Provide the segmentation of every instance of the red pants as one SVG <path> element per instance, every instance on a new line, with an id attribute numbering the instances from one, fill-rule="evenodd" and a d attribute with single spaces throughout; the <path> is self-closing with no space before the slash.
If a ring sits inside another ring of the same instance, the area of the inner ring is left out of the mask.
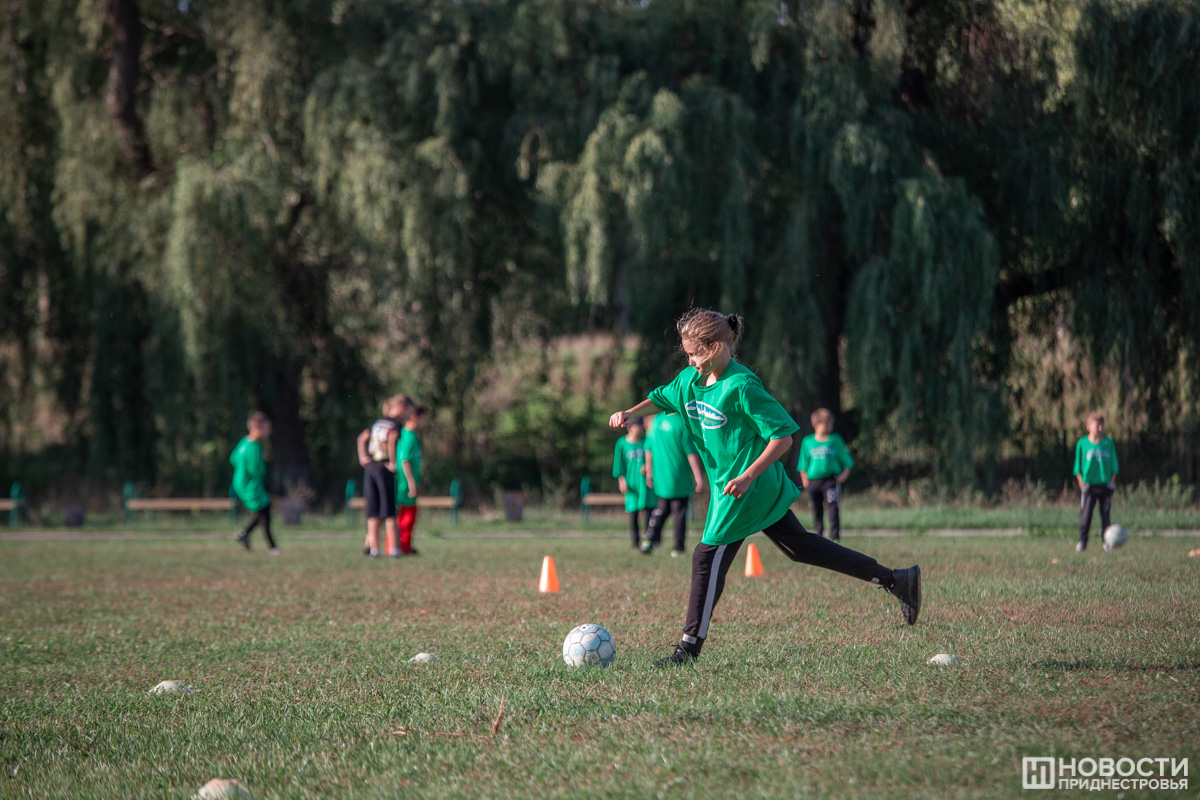
<path id="1" fill-rule="evenodd" d="M 401 552 L 407 555 L 412 549 L 412 536 L 418 513 L 418 507 L 414 505 L 398 505 L 397 522 L 398 526 Z"/>

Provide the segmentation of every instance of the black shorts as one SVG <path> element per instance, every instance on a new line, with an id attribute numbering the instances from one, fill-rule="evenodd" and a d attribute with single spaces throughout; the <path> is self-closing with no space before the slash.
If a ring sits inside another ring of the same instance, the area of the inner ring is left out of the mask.
<path id="1" fill-rule="evenodd" d="M 364 471 L 364 494 L 367 519 L 388 519 L 396 516 L 396 499 L 395 474 L 390 471 L 383 462 L 374 462 L 366 467 Z"/>

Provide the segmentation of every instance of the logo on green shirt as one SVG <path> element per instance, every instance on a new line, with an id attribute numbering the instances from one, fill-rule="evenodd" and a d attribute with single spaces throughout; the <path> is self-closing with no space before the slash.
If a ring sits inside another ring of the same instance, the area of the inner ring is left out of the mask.
<path id="1" fill-rule="evenodd" d="M 711 430 L 723 427 L 728 421 L 726 416 L 716 408 L 702 401 L 692 400 L 686 403 L 685 410 L 688 416 L 693 419 L 699 420 L 700 424 L 703 429 Z"/>

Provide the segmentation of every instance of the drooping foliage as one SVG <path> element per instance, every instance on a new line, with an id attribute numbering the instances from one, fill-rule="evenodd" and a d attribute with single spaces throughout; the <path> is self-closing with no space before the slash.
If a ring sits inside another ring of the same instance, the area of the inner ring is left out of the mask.
<path id="1" fill-rule="evenodd" d="M 53 0 L 9 3 L 0 23 L 0 351 L 0 449 L 6 474 L 25 477 L 40 464 L 110 482 L 133 477 L 166 490 L 222 492 L 225 455 L 253 407 L 272 413 L 277 491 L 310 483 L 329 496 L 356 467 L 350 443 L 382 395 L 401 388 L 437 406 L 446 455 L 460 472 L 495 476 L 501 417 L 516 407 L 547 408 L 547 394 L 534 388 L 497 406 L 494 365 L 524 356 L 549 375 L 547 342 L 563 333 L 637 333 L 636 393 L 678 369 L 671 321 L 692 304 L 739 311 L 750 323 L 742 356 L 801 420 L 818 404 L 839 411 L 867 462 L 898 452 L 954 485 L 991 481 L 998 458 L 1042 453 L 1078 430 L 1072 403 L 1119 402 L 1127 431 L 1195 431 L 1200 324 L 1190 310 L 1200 298 L 1200 94 L 1200 17 L 1194 4 L 1173 0 L 990 0 L 983 2 L 696 0 L 602 3 L 553 0 L 227 2 Z M 555 409 L 562 451 L 537 457 L 520 481 L 592 468 L 576 410 Z"/>

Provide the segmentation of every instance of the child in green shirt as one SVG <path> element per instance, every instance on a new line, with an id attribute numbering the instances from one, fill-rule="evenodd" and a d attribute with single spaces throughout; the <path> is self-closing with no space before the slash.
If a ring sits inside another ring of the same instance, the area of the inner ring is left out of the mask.
<path id="1" fill-rule="evenodd" d="M 644 421 L 639 417 L 625 419 L 626 435 L 617 441 L 614 448 L 613 477 L 617 478 L 620 492 L 625 496 L 625 507 L 629 515 L 632 543 L 635 548 L 640 548 L 639 516 L 644 514 L 648 527 L 651 510 L 657 505 L 655 495 L 648 485 L 646 476 L 644 443 L 645 435 Z"/>
<path id="2" fill-rule="evenodd" d="M 834 416 L 828 409 L 820 408 L 813 412 L 810 418 L 814 431 L 802 440 L 797 469 L 813 510 L 815 534 L 824 536 L 824 506 L 828 504 L 830 519 L 830 538 L 837 542 L 840 538 L 840 504 L 841 486 L 848 478 L 854 463 L 841 436 L 833 432 Z"/>
<path id="3" fill-rule="evenodd" d="M 1104 435 L 1104 417 L 1101 411 L 1092 411 L 1086 418 L 1087 435 L 1079 439 L 1076 446 L 1074 473 L 1081 490 L 1081 521 L 1076 552 L 1082 552 L 1086 549 L 1095 506 L 1099 504 L 1101 513 L 1102 531 L 1110 525 L 1111 502 L 1115 489 L 1115 479 L 1119 469 L 1115 446 L 1112 439 Z"/>
<path id="4" fill-rule="evenodd" d="M 418 551 L 412 547 L 413 532 L 418 514 L 418 501 L 421 470 L 421 443 L 418 433 L 426 426 L 428 409 L 422 405 L 416 405 L 401 432 L 396 456 L 400 467 L 396 475 L 397 515 L 397 526 L 399 530 L 399 549 L 392 548 L 389 541 L 389 555 L 396 557 L 400 556 L 417 555 Z"/>
<path id="5" fill-rule="evenodd" d="M 676 323 L 689 364 L 669 385 L 653 390 L 647 399 L 629 410 L 616 412 L 610 417 L 610 427 L 623 427 L 631 418 L 668 409 L 683 415 L 704 465 L 713 494 L 701 544 L 693 552 L 691 589 L 683 635 L 673 654 L 656 662 L 656 667 L 688 663 L 698 656 L 707 636 L 713 610 L 723 591 L 726 575 L 744 539 L 760 530 L 791 560 L 826 568 L 885 587 L 899 599 L 905 623 L 916 623 L 921 601 L 919 566 L 893 571 L 872 558 L 806 531 L 789 508 L 801 493 L 785 473 L 778 459 L 785 453 L 798 426 L 775 399 L 767 393 L 758 377 L 732 357 L 745 325 L 740 316 L 695 309 Z"/>
<path id="6" fill-rule="evenodd" d="M 650 554 L 661 542 L 662 530 L 668 515 L 674 516 L 675 543 L 671 556 L 676 557 L 685 551 L 688 506 L 692 492 L 701 493 L 705 487 L 703 466 L 690 433 L 680 414 L 655 414 L 648 428 L 645 443 L 647 484 L 657 497 L 657 503 L 650 516 L 645 540 L 640 544 L 643 554 Z"/>
<path id="7" fill-rule="evenodd" d="M 232 488 L 241 503 L 254 515 L 249 522 L 236 536 L 237 542 L 246 550 L 250 549 L 249 534 L 261 523 L 271 554 L 276 555 L 280 552 L 272 535 L 270 525 L 271 498 L 264 484 L 267 470 L 262 445 L 271 435 L 271 423 L 267 415 L 261 412 L 253 412 L 247 420 L 248 433 L 236 446 L 229 459 L 234 469 Z"/>

